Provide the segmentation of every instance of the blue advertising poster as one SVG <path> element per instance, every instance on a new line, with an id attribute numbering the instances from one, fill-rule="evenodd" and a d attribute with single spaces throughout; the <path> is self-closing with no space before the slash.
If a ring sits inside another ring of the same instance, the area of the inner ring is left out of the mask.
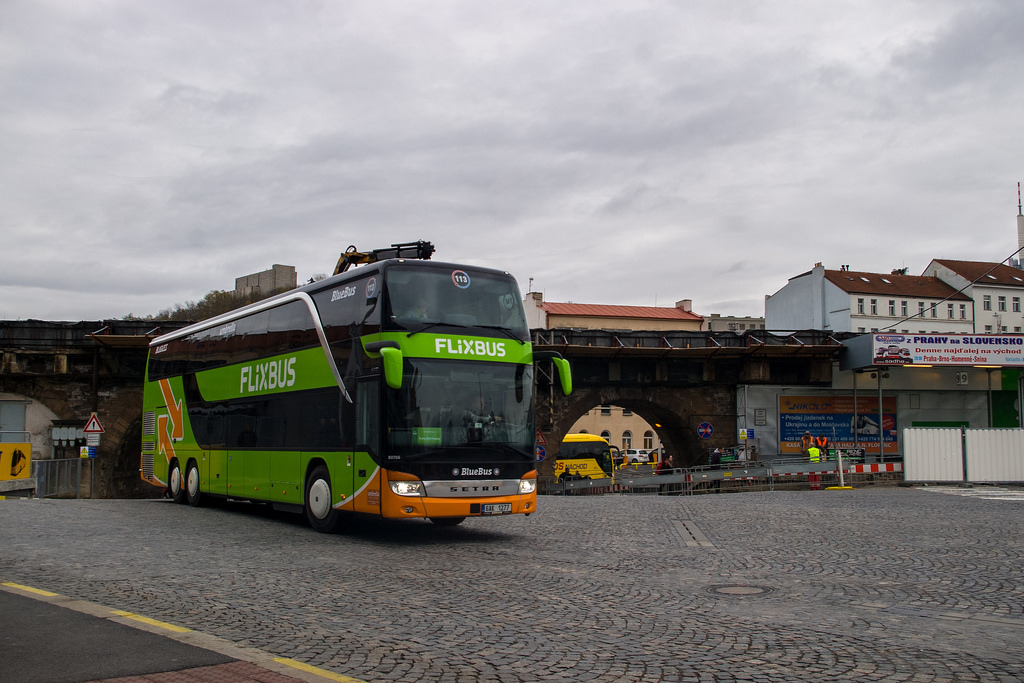
<path id="1" fill-rule="evenodd" d="M 879 425 L 878 397 L 857 397 L 857 411 L 854 411 L 853 396 L 779 396 L 779 427 L 780 453 L 800 454 L 801 438 L 807 430 L 815 437 L 822 436 L 827 437 L 830 447 L 846 449 L 857 447 L 877 450 L 879 439 L 883 438 L 883 452 L 894 454 L 898 452 L 896 397 L 883 397 L 883 414 Z"/>

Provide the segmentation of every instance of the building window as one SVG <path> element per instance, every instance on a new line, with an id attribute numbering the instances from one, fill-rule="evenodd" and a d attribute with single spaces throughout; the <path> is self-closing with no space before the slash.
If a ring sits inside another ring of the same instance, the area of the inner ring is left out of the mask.
<path id="1" fill-rule="evenodd" d="M 648 451 L 654 449 L 654 434 L 651 430 L 644 431 L 643 440 L 643 448 Z"/>
<path id="2" fill-rule="evenodd" d="M 922 300 L 922 302 L 918 302 L 918 315 L 922 317 L 924 316 L 925 310 L 925 304 Z"/>
<path id="3" fill-rule="evenodd" d="M 1021 312 L 1021 305 L 1020 297 L 1012 297 L 1012 312 Z"/>
<path id="4" fill-rule="evenodd" d="M 609 430 L 605 430 L 601 432 L 601 437 L 603 438 L 610 443 L 611 439 L 611 435 Z"/>
<path id="5" fill-rule="evenodd" d="M 937 318 L 937 304 L 935 304 L 930 307 L 931 309 L 931 317 L 933 318 Z"/>
<path id="6" fill-rule="evenodd" d="M 864 314 L 865 310 L 865 298 L 857 298 L 857 310 L 858 314 Z"/>
<path id="7" fill-rule="evenodd" d="M 983 295 L 983 310 L 988 311 L 992 311 L 992 306 L 991 295 Z"/>
<path id="8" fill-rule="evenodd" d="M 866 328 L 862 327 L 858 327 L 858 332 L 860 333 L 864 333 L 866 332 Z"/>
<path id="9" fill-rule="evenodd" d="M 997 307 L 998 311 L 1006 311 L 1006 296 L 1000 295 L 997 300 Z"/>
<path id="10" fill-rule="evenodd" d="M 633 415 L 632 411 L 628 409 L 624 408 L 622 410 L 622 415 L 625 417 L 629 417 Z"/>
<path id="11" fill-rule="evenodd" d="M 954 317 L 954 304 L 948 302 L 947 307 L 947 318 L 949 319 L 953 319 Z"/>
<path id="12" fill-rule="evenodd" d="M 622 440 L 622 449 L 628 449 L 632 448 L 632 435 L 631 431 L 627 430 L 622 433 L 621 442 Z"/>
<path id="13" fill-rule="evenodd" d="M 889 300 L 888 303 L 888 311 L 889 316 L 893 316 L 894 317 L 896 315 L 895 310 L 895 300 Z"/>
<path id="14" fill-rule="evenodd" d="M 966 304 L 959 304 L 960 318 L 962 320 L 967 320 Z"/>
<path id="15" fill-rule="evenodd" d="M 600 405 L 600 414 L 603 416 L 610 416 L 611 414 L 611 407 L 606 405 L 602 405 L 601 407 Z"/>
<path id="16" fill-rule="evenodd" d="M 985 325 L 983 330 L 987 333 L 991 333 L 993 330 L 993 326 L 991 325 Z"/>
<path id="17" fill-rule="evenodd" d="M 870 302 L 870 314 L 873 315 L 877 315 L 877 299 L 871 299 Z"/>
<path id="18" fill-rule="evenodd" d="M 1022 330 L 1023 329 L 1019 326 L 1015 326 L 1014 328 L 1014 332 L 1016 333 L 1020 333 Z"/>
<path id="19" fill-rule="evenodd" d="M 906 300 L 902 300 L 904 301 L 901 301 L 901 316 L 906 317 L 908 314 L 908 303 Z"/>

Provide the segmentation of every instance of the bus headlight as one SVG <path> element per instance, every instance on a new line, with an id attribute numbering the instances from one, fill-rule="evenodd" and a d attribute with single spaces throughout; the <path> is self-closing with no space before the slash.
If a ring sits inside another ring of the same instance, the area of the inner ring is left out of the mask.
<path id="1" fill-rule="evenodd" d="M 391 490 L 396 494 L 402 496 L 423 496 L 423 483 L 419 481 L 391 481 L 390 486 Z"/>
<path id="2" fill-rule="evenodd" d="M 519 494 L 528 494 L 533 493 L 536 489 L 536 479 L 521 479 L 519 483 Z"/>

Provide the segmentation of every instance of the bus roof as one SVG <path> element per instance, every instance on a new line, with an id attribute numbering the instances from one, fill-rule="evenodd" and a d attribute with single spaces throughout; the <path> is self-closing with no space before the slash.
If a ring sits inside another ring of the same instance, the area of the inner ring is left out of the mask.
<path id="1" fill-rule="evenodd" d="M 157 337 L 150 342 L 149 346 L 153 347 L 170 340 L 185 337 L 191 334 L 220 325 L 301 297 L 300 293 L 314 293 L 363 276 L 373 272 L 382 272 L 391 267 L 410 267 L 432 269 L 470 269 L 474 271 L 507 276 L 514 279 L 508 271 L 466 264 L 459 264 L 403 258 L 404 259 L 390 259 L 347 270 L 340 274 L 331 276 L 319 281 L 308 283 L 288 291 L 190 325 Z"/>
<path id="2" fill-rule="evenodd" d="M 607 440 L 597 435 L 586 433 L 578 433 L 574 434 L 566 434 L 562 440 L 563 443 L 582 442 L 602 442 L 608 444 Z"/>

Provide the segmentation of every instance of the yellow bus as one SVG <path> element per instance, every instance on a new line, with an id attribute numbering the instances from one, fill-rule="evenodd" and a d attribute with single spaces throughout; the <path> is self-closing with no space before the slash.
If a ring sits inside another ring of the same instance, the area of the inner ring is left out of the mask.
<path id="1" fill-rule="evenodd" d="M 573 479 L 599 479 L 613 476 L 613 459 L 610 444 L 602 437 L 587 433 L 567 434 L 562 440 L 553 472 L 560 480 Z"/>

